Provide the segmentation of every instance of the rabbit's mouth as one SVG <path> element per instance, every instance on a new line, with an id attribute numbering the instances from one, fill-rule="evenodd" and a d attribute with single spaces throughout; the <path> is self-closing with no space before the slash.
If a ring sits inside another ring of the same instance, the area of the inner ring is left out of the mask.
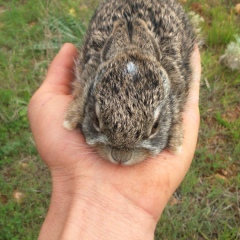
<path id="1" fill-rule="evenodd" d="M 111 152 L 111 156 L 113 160 L 117 163 L 119 163 L 123 164 L 130 160 L 132 156 L 132 150 L 126 149 L 124 149 L 112 148 Z"/>
<path id="2" fill-rule="evenodd" d="M 150 154 L 146 149 L 138 148 L 140 149 L 135 148 L 129 149 L 131 148 L 118 148 L 105 145 L 100 145 L 102 146 L 97 148 L 101 156 L 105 159 L 115 164 L 124 165 L 128 166 L 136 164 L 141 162 L 149 156 Z"/>

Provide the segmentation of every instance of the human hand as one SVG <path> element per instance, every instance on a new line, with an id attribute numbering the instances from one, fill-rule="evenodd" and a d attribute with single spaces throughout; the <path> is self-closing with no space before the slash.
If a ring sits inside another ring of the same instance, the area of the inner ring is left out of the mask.
<path id="1" fill-rule="evenodd" d="M 29 104 L 29 120 L 39 154 L 51 171 L 53 184 L 51 205 L 40 234 L 39 239 L 80 239 L 106 239 L 153 239 L 155 227 L 165 206 L 173 193 L 182 181 L 190 166 L 194 153 L 198 135 L 199 119 L 198 98 L 201 67 L 199 51 L 196 46 L 192 57 L 193 81 L 183 118 L 184 139 L 181 153 L 173 154 L 165 150 L 156 157 L 148 159 L 134 166 L 127 166 L 115 165 L 109 162 L 102 160 L 92 148 L 86 145 L 83 135 L 76 131 L 69 131 L 63 128 L 64 117 L 68 104 L 72 99 L 70 87 L 73 76 L 74 59 L 77 55 L 77 49 L 71 44 L 65 44 L 50 66 L 46 79 L 33 96 Z"/>

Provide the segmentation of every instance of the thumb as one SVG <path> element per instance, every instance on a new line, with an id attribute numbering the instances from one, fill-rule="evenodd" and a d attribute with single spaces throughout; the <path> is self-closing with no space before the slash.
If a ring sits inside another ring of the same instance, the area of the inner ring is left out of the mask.
<path id="1" fill-rule="evenodd" d="M 48 92 L 60 94 L 69 94 L 70 92 L 70 83 L 73 77 L 73 73 L 74 63 L 78 53 L 76 48 L 73 44 L 67 43 L 63 45 L 63 46 L 50 65 L 48 71 L 46 78 L 43 83 L 41 87 L 42 88 Z"/>
<path id="2" fill-rule="evenodd" d="M 63 46 L 50 65 L 46 78 L 43 83 L 40 87 L 34 94 L 31 99 L 28 106 L 28 117 L 31 124 L 29 125 L 33 125 L 37 120 L 39 116 L 38 115 L 43 106 L 50 100 L 55 96 L 60 95 L 69 95 L 71 90 L 70 85 L 71 81 L 73 77 L 73 72 L 74 62 L 77 55 L 77 50 L 75 46 L 68 43 Z"/>

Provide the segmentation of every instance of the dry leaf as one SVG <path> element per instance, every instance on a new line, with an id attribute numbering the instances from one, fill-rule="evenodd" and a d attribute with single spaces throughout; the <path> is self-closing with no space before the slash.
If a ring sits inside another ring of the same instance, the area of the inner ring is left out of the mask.
<path id="1" fill-rule="evenodd" d="M 191 8 L 193 11 L 201 15 L 202 15 L 202 10 L 203 12 L 202 5 L 199 3 L 194 2 L 193 4 L 192 2 Z"/>
<path id="2" fill-rule="evenodd" d="M 83 4 L 82 3 L 79 7 L 80 10 L 88 10 L 88 9 L 87 5 Z"/>
<path id="3" fill-rule="evenodd" d="M 181 203 L 182 202 L 178 199 L 174 197 L 172 197 L 169 202 L 169 205 L 172 206 L 176 205 Z"/>
<path id="4" fill-rule="evenodd" d="M 30 166 L 26 163 L 20 163 L 20 167 L 23 169 L 28 169 L 29 167 Z"/>
<path id="5" fill-rule="evenodd" d="M 0 193 L 0 203 L 2 204 L 6 204 L 8 201 L 8 197 L 5 195 Z"/>
<path id="6" fill-rule="evenodd" d="M 224 176 L 218 173 L 214 175 L 215 177 L 216 178 L 224 181 L 225 182 L 229 182 L 229 180 Z"/>
<path id="7" fill-rule="evenodd" d="M 239 3 L 238 4 L 237 3 L 235 7 L 236 13 L 240 15 L 240 3 Z"/>
<path id="8" fill-rule="evenodd" d="M 21 203 L 25 195 L 25 194 L 17 190 L 16 189 L 13 193 L 13 198 L 19 203 Z"/>

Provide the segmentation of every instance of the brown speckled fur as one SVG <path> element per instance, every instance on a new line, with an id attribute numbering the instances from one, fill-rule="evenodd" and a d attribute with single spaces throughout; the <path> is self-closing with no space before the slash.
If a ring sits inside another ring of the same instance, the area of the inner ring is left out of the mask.
<path id="1" fill-rule="evenodd" d="M 191 72 L 189 60 L 195 43 L 194 31 L 187 17 L 179 3 L 173 0 L 108 0 L 101 5 L 95 13 L 91 22 L 78 58 L 76 62 L 76 78 L 73 91 L 74 99 L 70 104 L 66 117 L 65 126 L 70 129 L 80 128 L 85 136 L 87 143 L 96 147 L 103 156 L 110 161 L 125 164 L 133 164 L 141 161 L 149 155 L 156 155 L 167 146 L 174 151 L 178 149 L 182 141 L 181 114 L 184 108 L 191 79 Z"/>

